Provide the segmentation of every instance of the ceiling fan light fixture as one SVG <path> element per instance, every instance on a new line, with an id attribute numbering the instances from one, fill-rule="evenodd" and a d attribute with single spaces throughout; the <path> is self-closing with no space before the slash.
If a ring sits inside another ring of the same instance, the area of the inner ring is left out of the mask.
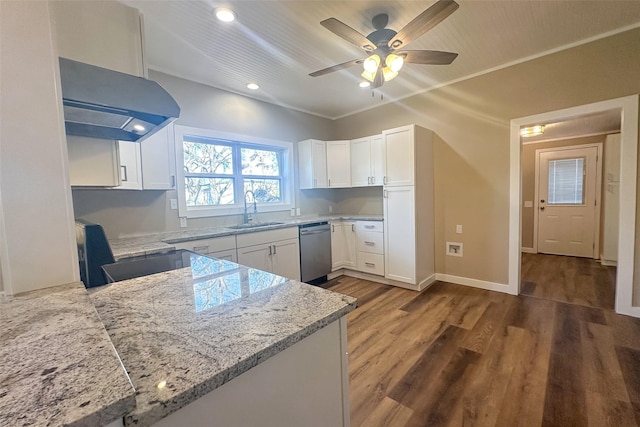
<path id="1" fill-rule="evenodd" d="M 252 82 L 247 84 L 247 88 L 251 90 L 255 90 L 259 89 L 259 85 L 255 83 Z"/>
<path id="2" fill-rule="evenodd" d="M 522 137 L 531 137 L 540 135 L 544 133 L 544 125 L 534 125 L 536 126 L 526 127 L 521 129 L 520 133 Z"/>
<path id="3" fill-rule="evenodd" d="M 218 8 L 215 10 L 215 14 L 217 18 L 217 19 L 223 22 L 231 22 L 235 20 L 236 16 L 235 12 L 230 9 L 226 8 Z"/>
<path id="4" fill-rule="evenodd" d="M 367 81 L 372 82 L 374 81 L 377 70 L 373 72 L 370 72 L 366 70 L 365 69 L 361 75 L 361 76 L 367 80 Z"/>
<path id="5" fill-rule="evenodd" d="M 398 72 L 393 71 L 393 70 L 386 66 L 382 69 L 384 81 L 386 82 L 391 80 L 398 76 Z"/>
<path id="6" fill-rule="evenodd" d="M 366 72 L 373 73 L 374 75 L 378 68 L 381 60 L 379 55 L 375 54 L 374 54 L 370 56 L 363 62 L 363 67 Z"/>
<path id="7" fill-rule="evenodd" d="M 386 66 L 392 71 L 397 73 L 403 67 L 404 61 L 404 56 L 398 55 L 392 53 L 387 56 L 385 62 Z"/>

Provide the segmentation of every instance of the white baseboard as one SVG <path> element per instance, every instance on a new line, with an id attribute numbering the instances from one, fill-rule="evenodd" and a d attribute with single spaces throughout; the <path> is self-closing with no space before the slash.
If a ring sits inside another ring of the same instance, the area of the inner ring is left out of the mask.
<path id="1" fill-rule="evenodd" d="M 450 275 L 446 274 L 436 273 L 436 279 L 440 281 L 463 285 L 487 290 L 500 292 L 505 293 L 509 293 L 509 286 L 506 284 L 485 281 L 463 277 Z"/>
<path id="2" fill-rule="evenodd" d="M 601 265 L 606 266 L 611 266 L 616 267 L 617 265 L 617 261 L 606 260 L 601 257 L 600 261 Z"/>
<path id="3" fill-rule="evenodd" d="M 334 271 L 327 276 L 328 281 L 329 280 L 342 275 L 371 281 L 383 284 L 395 286 L 416 291 L 421 291 L 429 287 L 437 280 L 435 274 L 433 274 L 416 285 L 386 278 L 382 276 L 374 275 L 358 271 L 343 268 Z"/>
<path id="4" fill-rule="evenodd" d="M 523 253 L 527 253 L 536 254 L 537 252 L 534 248 L 528 247 L 521 247 L 521 252 Z"/>

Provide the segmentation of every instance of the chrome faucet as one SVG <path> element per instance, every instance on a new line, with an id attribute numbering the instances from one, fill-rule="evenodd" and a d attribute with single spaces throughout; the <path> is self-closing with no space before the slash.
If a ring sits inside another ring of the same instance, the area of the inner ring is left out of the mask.
<path id="1" fill-rule="evenodd" d="M 244 224 L 248 224 L 252 219 L 248 213 L 247 196 L 250 193 L 252 197 L 253 201 L 253 212 L 254 214 L 258 212 L 257 209 L 257 204 L 256 200 L 255 195 L 252 190 L 249 190 L 245 192 L 244 197 L 244 215 L 243 222 Z"/>

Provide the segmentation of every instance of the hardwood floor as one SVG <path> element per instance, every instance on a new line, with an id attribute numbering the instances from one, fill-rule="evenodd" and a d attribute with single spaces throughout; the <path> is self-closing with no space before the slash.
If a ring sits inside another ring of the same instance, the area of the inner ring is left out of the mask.
<path id="1" fill-rule="evenodd" d="M 615 294 L 616 268 L 603 266 L 597 261 L 592 259 L 552 255 L 523 253 L 521 267 L 521 294 L 556 301 L 614 310 Z"/>
<path id="2" fill-rule="evenodd" d="M 351 426 L 415 426 L 640 426 L 640 320 L 616 314 L 612 311 L 523 296 L 515 296 L 439 282 L 421 293 L 343 276 L 328 282 L 328 289 L 359 298 L 359 307 L 347 316 L 351 407 Z"/>

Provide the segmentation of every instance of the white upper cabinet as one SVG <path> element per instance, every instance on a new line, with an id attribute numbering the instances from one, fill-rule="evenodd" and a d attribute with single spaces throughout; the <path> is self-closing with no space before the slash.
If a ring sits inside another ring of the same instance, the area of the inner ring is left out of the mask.
<path id="1" fill-rule="evenodd" d="M 116 189 L 153 190 L 169 190 L 175 187 L 175 171 L 172 146 L 173 134 L 173 126 L 172 123 L 139 143 L 135 142 L 119 141 L 120 163 L 120 175 L 121 185 Z"/>
<path id="2" fill-rule="evenodd" d="M 414 125 L 411 125 L 383 131 L 384 142 L 385 164 L 384 185 L 389 186 L 399 186 L 414 185 L 415 167 L 414 158 Z"/>
<path id="3" fill-rule="evenodd" d="M 342 141 L 330 141 L 326 142 L 327 162 L 327 167 L 328 187 L 333 188 L 338 188 L 351 187 L 351 155 L 350 140 L 344 140 Z"/>
<path id="4" fill-rule="evenodd" d="M 327 188 L 327 160 L 326 143 L 323 141 L 311 139 L 299 142 L 298 146 L 299 154 L 299 183 L 300 189 Z"/>
<path id="5" fill-rule="evenodd" d="M 384 138 L 382 134 L 374 136 L 356 139 L 351 141 L 351 181 L 352 187 L 371 186 L 379 186 L 383 185 L 384 169 Z"/>

